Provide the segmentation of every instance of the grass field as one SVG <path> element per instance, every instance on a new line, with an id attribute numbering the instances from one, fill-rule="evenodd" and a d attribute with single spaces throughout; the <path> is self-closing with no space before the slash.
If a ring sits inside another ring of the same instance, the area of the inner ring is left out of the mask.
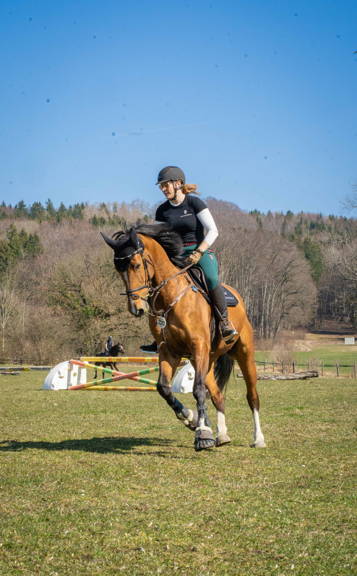
<path id="1" fill-rule="evenodd" d="M 338 365 L 338 371 L 339 375 L 347 377 L 356 376 L 357 352 L 357 344 L 353 345 L 345 345 L 342 338 L 314 337 L 310 335 L 311 339 L 307 338 L 306 341 L 301 341 L 301 343 L 306 349 L 301 350 L 295 349 L 289 351 L 285 360 L 289 365 L 293 360 L 296 364 L 296 370 L 303 370 L 312 367 L 319 370 L 320 373 L 336 376 L 337 372 L 336 365 Z M 270 362 L 277 359 L 278 353 L 273 350 L 267 351 L 257 350 L 256 355 L 256 360 L 260 363 L 265 361 Z"/>
<path id="2" fill-rule="evenodd" d="M 181 425 L 156 393 L 94 392 L 45 392 L 40 389 L 45 374 L 29 372 L 16 376 L 1 376 L 0 441 L 0 575 L 151 575 L 230 576 L 301 575 L 351 576 L 353 571 L 355 500 L 354 474 L 355 470 L 354 409 L 356 398 L 356 379 L 318 379 L 296 382 L 260 382 L 262 424 L 268 447 L 264 450 L 250 449 L 251 415 L 245 401 L 244 383 L 231 381 L 227 393 L 227 416 L 232 445 L 197 454 L 193 449 L 193 435 Z M 181 396 L 191 406 L 191 396 Z"/>

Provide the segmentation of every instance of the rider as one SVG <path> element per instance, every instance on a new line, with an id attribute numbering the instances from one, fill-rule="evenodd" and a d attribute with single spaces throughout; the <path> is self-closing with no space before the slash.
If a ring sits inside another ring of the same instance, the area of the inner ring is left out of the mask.
<path id="1" fill-rule="evenodd" d="M 157 222 L 165 222 L 170 224 L 173 230 L 181 236 L 184 246 L 184 250 L 187 255 L 186 264 L 197 264 L 204 272 L 211 299 L 218 313 L 220 321 L 219 323 L 222 337 L 228 344 L 238 333 L 228 320 L 227 307 L 223 288 L 219 282 L 218 271 L 218 263 L 214 253 L 209 249 L 218 236 L 218 231 L 212 215 L 207 206 L 199 197 L 191 195 L 196 192 L 197 186 L 185 184 L 185 173 L 177 166 L 167 166 L 159 172 L 157 183 L 160 187 L 167 200 L 157 208 L 155 218 Z M 152 344 L 141 346 L 142 350 L 148 352 L 157 352 L 156 341 Z"/>
<path id="2" fill-rule="evenodd" d="M 106 342 L 105 347 L 105 353 L 108 357 L 110 354 L 111 350 L 113 347 L 113 340 L 111 336 L 109 336 Z"/>

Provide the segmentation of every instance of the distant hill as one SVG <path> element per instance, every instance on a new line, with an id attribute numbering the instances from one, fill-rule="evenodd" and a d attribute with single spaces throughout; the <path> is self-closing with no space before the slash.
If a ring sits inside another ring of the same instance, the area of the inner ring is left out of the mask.
<path id="1" fill-rule="evenodd" d="M 126 299 L 118 294 L 123 291 L 120 279 L 114 270 L 110 253 L 98 233 L 102 230 L 109 234 L 134 225 L 140 221 L 151 222 L 156 208 L 140 202 L 89 205 L 84 203 L 66 207 L 62 204 L 56 209 L 49 199 L 45 206 L 38 202 L 27 207 L 23 201 L 13 206 L 4 204 L 0 206 L 0 358 L 19 359 L 29 362 L 52 362 L 71 355 L 99 351 L 110 333 L 117 339 L 123 338 L 134 351 L 142 341 L 150 338 L 147 322 L 133 322 L 127 310 Z M 243 212 L 236 204 L 207 197 L 207 203 L 215 218 L 220 233 L 214 247 L 219 257 L 222 280 L 237 287 L 243 297 L 258 338 L 273 339 L 283 330 L 305 329 L 321 330 L 330 323 L 354 330 L 357 326 L 357 219 L 304 213 Z"/>

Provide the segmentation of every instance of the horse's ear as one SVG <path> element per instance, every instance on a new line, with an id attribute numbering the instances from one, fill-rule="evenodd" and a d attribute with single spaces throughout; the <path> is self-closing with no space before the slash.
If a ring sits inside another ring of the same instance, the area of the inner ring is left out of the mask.
<path id="1" fill-rule="evenodd" d="M 140 241 L 136 233 L 136 232 L 135 228 L 131 228 L 129 232 L 130 236 L 130 239 L 133 245 L 138 249 L 140 246 Z"/>
<path id="2" fill-rule="evenodd" d="M 102 232 L 100 233 L 106 243 L 114 250 L 115 250 L 116 246 L 116 241 L 109 237 L 103 233 Z"/>

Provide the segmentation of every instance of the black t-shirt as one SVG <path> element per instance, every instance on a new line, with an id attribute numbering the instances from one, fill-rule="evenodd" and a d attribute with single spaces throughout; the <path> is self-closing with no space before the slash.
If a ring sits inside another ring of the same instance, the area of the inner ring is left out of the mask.
<path id="1" fill-rule="evenodd" d="M 190 195 L 186 195 L 184 201 L 180 204 L 176 206 L 172 205 L 168 200 L 159 206 L 156 211 L 155 220 L 159 222 L 165 222 L 170 223 L 174 231 L 180 235 L 185 245 L 186 244 L 195 243 L 199 244 L 204 239 L 204 232 L 203 227 L 197 217 L 198 213 L 207 208 L 206 204 L 201 199 L 196 196 Z"/>

